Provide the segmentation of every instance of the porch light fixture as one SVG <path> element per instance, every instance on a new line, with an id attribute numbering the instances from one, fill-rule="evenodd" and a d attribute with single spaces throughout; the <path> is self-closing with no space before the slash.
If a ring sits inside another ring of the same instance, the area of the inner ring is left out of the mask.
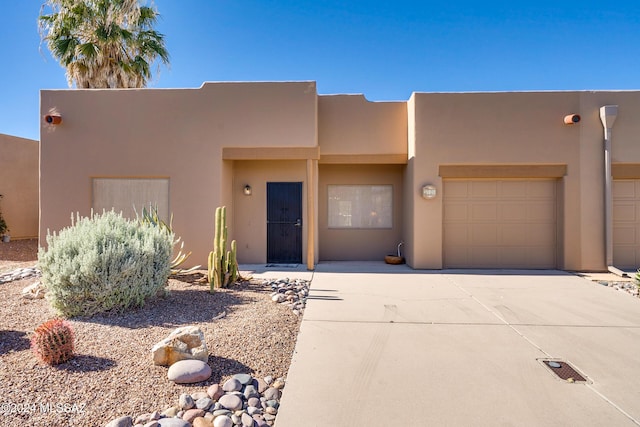
<path id="1" fill-rule="evenodd" d="M 437 196 L 437 191 L 435 186 L 431 185 L 426 185 L 422 187 L 422 196 L 423 198 L 428 200 L 433 199 Z"/>
<path id="2" fill-rule="evenodd" d="M 252 190 L 251 186 L 247 184 L 243 188 L 243 194 L 247 196 L 250 196 L 252 194 Z"/>
<path id="3" fill-rule="evenodd" d="M 581 119 L 580 115 L 576 114 L 569 114 L 564 117 L 564 121 L 563 119 L 565 125 L 572 125 L 578 123 Z"/>

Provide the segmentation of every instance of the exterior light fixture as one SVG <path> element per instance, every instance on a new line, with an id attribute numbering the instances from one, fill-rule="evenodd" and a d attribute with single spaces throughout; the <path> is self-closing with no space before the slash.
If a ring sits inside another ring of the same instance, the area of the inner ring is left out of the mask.
<path id="1" fill-rule="evenodd" d="M 46 115 L 44 118 L 45 122 L 52 125 L 57 125 L 62 123 L 62 117 L 59 115 Z"/>
<path id="2" fill-rule="evenodd" d="M 422 187 L 422 196 L 423 198 L 428 200 L 433 199 L 437 196 L 437 191 L 435 186 L 431 185 L 426 185 Z"/>
<path id="3" fill-rule="evenodd" d="M 569 114 L 564 117 L 564 121 L 563 119 L 565 125 L 572 125 L 578 123 L 581 119 L 580 115 L 576 114 Z"/>
<path id="4" fill-rule="evenodd" d="M 243 194 L 247 196 L 250 196 L 252 194 L 252 190 L 251 186 L 247 184 L 243 188 Z"/>

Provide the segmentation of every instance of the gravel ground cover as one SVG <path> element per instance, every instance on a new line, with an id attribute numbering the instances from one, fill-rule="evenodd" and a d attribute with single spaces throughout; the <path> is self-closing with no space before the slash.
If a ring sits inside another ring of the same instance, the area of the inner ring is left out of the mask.
<path id="1" fill-rule="evenodd" d="M 30 349 L 29 334 L 40 324 L 56 315 L 44 299 L 26 300 L 21 295 L 22 289 L 39 279 L 33 278 L 0 284 L 0 420 L 1 426 L 102 426 L 118 416 L 129 415 L 133 417 L 176 405 L 180 394 L 202 391 L 212 384 L 220 384 L 239 373 L 249 373 L 256 377 L 286 377 L 295 345 L 301 317 L 293 313 L 290 307 L 272 302 L 270 296 L 272 289 L 268 284 L 249 280 L 211 295 L 208 286 L 196 282 L 207 272 L 200 271 L 188 276 L 169 279 L 170 296 L 148 302 L 143 308 L 117 315 L 101 315 L 70 320 L 76 336 L 76 357 L 54 368 L 38 363 Z M 208 362 L 214 374 L 205 382 L 188 385 L 177 385 L 166 380 L 167 368 L 153 365 L 150 351 L 154 344 L 166 337 L 173 329 L 186 325 L 198 325 L 204 332 L 210 356 Z M 35 266 L 37 257 L 37 243 L 34 239 L 0 244 L 0 274 L 19 268 Z"/>

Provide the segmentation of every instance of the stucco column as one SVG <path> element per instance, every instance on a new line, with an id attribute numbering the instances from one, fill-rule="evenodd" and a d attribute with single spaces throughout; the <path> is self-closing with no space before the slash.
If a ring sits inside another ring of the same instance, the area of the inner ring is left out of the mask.
<path id="1" fill-rule="evenodd" d="M 314 179 L 315 175 L 314 172 L 317 168 L 317 160 L 313 159 L 307 159 L 306 169 L 307 179 L 307 189 L 306 193 L 307 201 L 307 219 L 306 223 L 307 237 L 307 269 L 311 271 L 315 269 L 315 207 L 316 184 Z"/>

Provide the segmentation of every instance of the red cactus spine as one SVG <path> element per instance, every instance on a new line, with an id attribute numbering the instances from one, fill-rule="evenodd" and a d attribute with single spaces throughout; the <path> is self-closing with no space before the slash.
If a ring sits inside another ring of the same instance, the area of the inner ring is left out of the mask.
<path id="1" fill-rule="evenodd" d="M 48 365 L 56 365 L 67 361 L 73 357 L 74 347 L 74 334 L 70 325 L 66 321 L 56 318 L 43 323 L 36 328 L 31 339 L 31 347 L 37 358 Z"/>

